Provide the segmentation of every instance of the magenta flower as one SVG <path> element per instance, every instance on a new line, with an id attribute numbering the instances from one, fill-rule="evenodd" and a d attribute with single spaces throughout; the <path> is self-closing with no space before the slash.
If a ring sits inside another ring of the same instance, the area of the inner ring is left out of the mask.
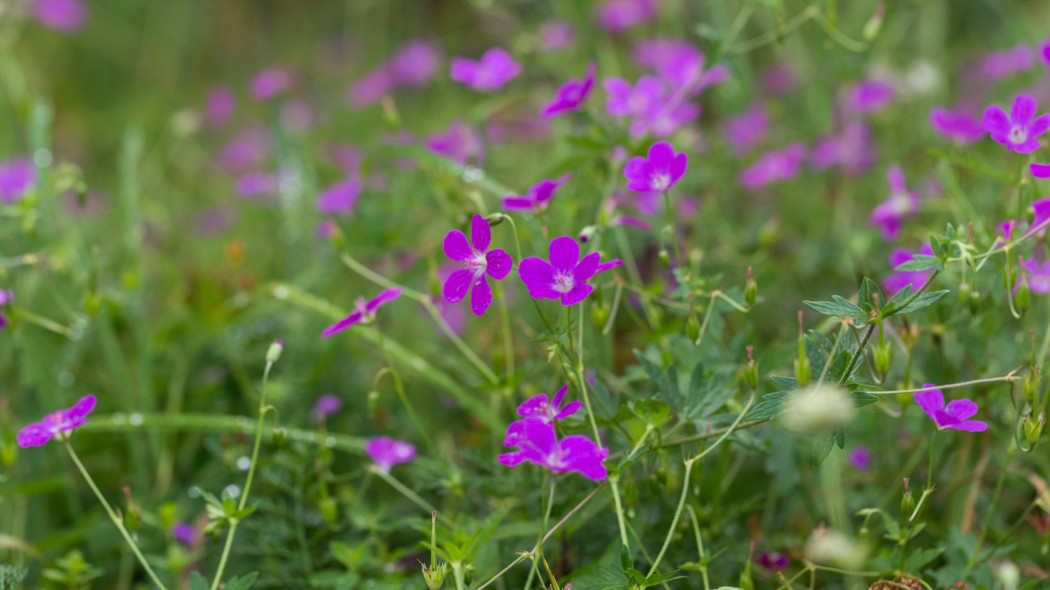
<path id="1" fill-rule="evenodd" d="M 625 188 L 635 192 L 663 192 L 668 190 L 684 176 L 688 165 L 688 156 L 685 152 L 676 153 L 670 143 L 662 141 L 651 145 L 645 158 L 639 156 L 631 158 L 625 167 L 624 174 L 628 181 Z"/>
<path id="2" fill-rule="evenodd" d="M 216 156 L 217 163 L 225 172 L 236 173 L 260 166 L 268 153 L 270 142 L 270 138 L 266 130 L 258 127 L 251 127 L 238 133 L 222 147 Z"/>
<path id="3" fill-rule="evenodd" d="M 9 290 L 0 289 L 0 306 L 8 305 L 13 301 L 14 297 L 13 291 Z"/>
<path id="4" fill-rule="evenodd" d="M 1031 174 L 1037 178 L 1044 178 L 1042 179 L 1050 178 L 1050 164 L 1032 163 L 1030 166 L 1030 170 Z"/>
<path id="5" fill-rule="evenodd" d="M 525 195 L 503 197 L 503 208 L 509 211 L 527 211 L 536 212 L 546 208 L 554 194 L 572 175 L 566 174 L 557 180 L 545 179 L 529 188 Z"/>
<path id="6" fill-rule="evenodd" d="M 590 63 L 587 68 L 585 75 L 582 79 L 571 79 L 564 83 L 557 91 L 554 98 L 543 106 L 541 113 L 545 118 L 552 118 L 568 112 L 579 110 L 589 95 L 594 85 L 596 69 L 595 63 Z"/>
<path id="7" fill-rule="evenodd" d="M 524 257 L 519 266 L 519 275 L 532 298 L 559 299 L 564 306 L 570 306 L 583 301 L 595 288 L 586 281 L 598 274 L 615 266 L 623 265 L 621 260 L 614 260 L 600 265 L 600 254 L 596 252 L 589 253 L 581 259 L 579 243 L 573 238 L 566 235 L 552 240 L 549 246 L 549 262 L 537 257 Z"/>
<path id="8" fill-rule="evenodd" d="M 706 88 L 720 83 L 728 78 L 729 70 L 725 65 L 718 65 L 705 71 L 705 55 L 699 48 L 687 42 L 675 39 L 650 39 L 639 42 L 634 48 L 633 57 L 638 64 L 650 69 L 670 84 L 675 93 L 685 98 L 694 97 Z"/>
<path id="9" fill-rule="evenodd" d="M 758 189 L 772 183 L 791 179 L 796 177 L 799 173 L 807 152 L 805 144 L 798 142 L 780 150 L 770 151 L 761 156 L 757 162 L 741 171 L 739 178 L 741 185 L 749 189 Z"/>
<path id="10" fill-rule="evenodd" d="M 769 132 L 770 118 L 768 111 L 762 103 L 755 103 L 740 115 L 727 119 L 723 125 L 723 133 L 726 139 L 733 147 L 735 153 L 739 156 L 745 155 L 754 149 L 758 144 L 762 142 Z"/>
<path id="11" fill-rule="evenodd" d="M 911 285 L 914 290 L 920 289 L 932 272 L 932 268 L 921 271 L 905 271 L 895 270 L 883 280 L 883 287 L 891 297 L 907 285 Z M 914 259 L 915 252 L 906 248 L 896 248 L 890 253 L 889 260 L 890 267 L 894 269 Z M 924 244 L 917 254 L 932 256 L 933 252 L 929 244 Z"/>
<path id="12" fill-rule="evenodd" d="M 291 87 L 294 81 L 294 71 L 289 68 L 283 67 L 273 67 L 264 70 L 257 74 L 249 83 L 249 94 L 254 100 L 261 101 L 266 101 L 276 96 Z"/>
<path id="13" fill-rule="evenodd" d="M 446 300 L 455 303 L 462 300 L 470 289 L 471 295 L 471 307 L 476 316 L 482 316 L 492 302 L 492 291 L 487 279 L 503 280 L 513 267 L 513 259 L 502 249 L 488 250 L 491 240 L 491 231 L 488 223 L 483 217 L 475 214 L 472 219 L 471 230 L 472 245 L 463 232 L 458 230 L 451 230 L 444 239 L 443 250 L 447 257 L 454 261 L 463 263 L 467 267 L 455 271 L 444 284 L 443 293 Z"/>
<path id="14" fill-rule="evenodd" d="M 9 321 L 4 313 L 0 312 L 0 330 L 2 330 L 6 329 L 9 324 Z"/>
<path id="15" fill-rule="evenodd" d="M 386 65 L 390 79 L 395 85 L 421 86 L 433 78 L 439 69 L 442 58 L 442 52 L 439 47 L 427 41 L 415 40 L 404 44 Z"/>
<path id="16" fill-rule="evenodd" d="M 758 564 L 766 570 L 775 572 L 787 569 L 790 565 L 790 560 L 788 556 L 782 553 L 774 551 L 765 551 L 760 554 L 758 560 Z"/>
<path id="17" fill-rule="evenodd" d="M 463 165 L 467 165 L 472 159 L 479 165 L 484 159 L 484 146 L 481 139 L 471 126 L 461 121 L 454 121 L 446 131 L 429 136 L 424 143 L 431 152 L 446 157 Z"/>
<path id="18" fill-rule="evenodd" d="M 1029 259 L 1024 262 L 1021 270 L 1030 288 L 1033 293 L 1042 294 L 1050 293 L 1050 260 L 1044 260 L 1042 263 L 1035 259 Z M 1014 290 L 1020 285 L 1022 279 L 1020 276 Z"/>
<path id="19" fill-rule="evenodd" d="M 954 400 L 946 405 L 942 392 L 938 389 L 913 393 L 916 402 L 933 421 L 938 430 L 952 429 L 973 432 L 984 432 L 987 428 L 987 423 L 977 420 L 968 420 L 978 413 L 978 405 L 971 400 L 967 399 Z M 924 384 L 923 389 L 936 387 L 932 384 Z"/>
<path id="20" fill-rule="evenodd" d="M 253 171 L 240 176 L 235 182 L 235 191 L 239 196 L 247 198 L 254 197 L 258 197 L 275 196 L 279 191 L 281 179 L 280 173 L 275 172 Z"/>
<path id="21" fill-rule="evenodd" d="M 236 104 L 236 97 L 233 91 L 227 86 L 216 86 L 208 94 L 205 102 L 204 113 L 204 120 L 207 125 L 212 128 L 218 128 L 223 126 L 233 114 Z"/>
<path id="22" fill-rule="evenodd" d="M 866 471 L 870 468 L 871 460 L 871 449 L 864 445 L 858 445 L 851 450 L 847 455 L 847 461 L 850 466 L 859 471 Z"/>
<path id="23" fill-rule="evenodd" d="M 608 95 L 606 106 L 608 113 L 614 116 L 623 117 L 639 116 L 650 112 L 653 108 L 660 105 L 665 91 L 665 85 L 663 81 L 653 76 L 642 76 L 633 87 L 628 81 L 621 78 L 615 77 L 606 78 L 603 82 L 603 87 Z"/>
<path id="24" fill-rule="evenodd" d="M 341 399 L 333 393 L 326 393 L 319 398 L 311 410 L 311 415 L 316 421 L 320 422 L 329 416 L 338 412 L 342 409 L 343 404 Z"/>
<path id="25" fill-rule="evenodd" d="M 196 546 L 202 537 L 198 532 L 191 524 L 184 522 L 176 522 L 171 528 L 171 534 L 174 539 L 180 543 L 188 547 Z"/>
<path id="26" fill-rule="evenodd" d="M 342 320 L 326 328 L 321 334 L 321 338 L 327 338 L 356 324 L 368 324 L 374 321 L 376 310 L 383 305 L 398 298 L 402 293 L 402 288 L 393 288 L 382 291 L 374 298 L 367 301 L 361 296 L 355 302 L 355 311 Z"/>
<path id="27" fill-rule="evenodd" d="M 860 82 L 848 89 L 844 97 L 844 107 L 847 112 L 858 114 L 877 112 L 882 110 L 894 100 L 896 93 L 893 85 L 887 81 L 876 79 L 869 79 Z"/>
<path id="28" fill-rule="evenodd" d="M 622 33 L 633 27 L 653 20 L 657 14 L 657 0 L 605 0 L 596 7 L 598 23 L 605 29 L 614 33 Z"/>
<path id="29" fill-rule="evenodd" d="M 651 225 L 643 220 L 629 216 L 617 216 L 611 220 L 610 225 L 613 226 L 629 226 L 648 231 L 652 229 Z"/>
<path id="30" fill-rule="evenodd" d="M 1026 45 L 1020 44 L 1012 49 L 1003 51 L 993 51 L 974 63 L 969 73 L 973 79 L 983 82 L 990 82 L 1005 78 L 1030 69 L 1035 64 L 1035 57 L 1031 48 Z"/>
<path id="31" fill-rule="evenodd" d="M 517 411 L 522 418 L 533 418 L 552 423 L 556 420 L 565 418 L 574 414 L 584 405 L 579 400 L 568 403 L 564 406 L 561 405 L 568 391 L 568 383 L 556 392 L 552 400 L 548 401 L 548 395 L 542 392 L 530 398 L 518 406 Z"/>
<path id="32" fill-rule="evenodd" d="M 941 107 L 935 107 L 930 111 L 929 118 L 931 126 L 940 134 L 962 145 L 968 145 L 976 142 L 984 137 L 985 131 L 980 121 L 962 110 L 951 110 Z"/>
<path id="33" fill-rule="evenodd" d="M 88 18 L 88 10 L 80 0 L 31 0 L 31 16 L 46 26 L 55 30 L 68 33 L 81 29 Z"/>
<path id="34" fill-rule="evenodd" d="M 918 215 L 920 204 L 920 198 L 915 192 L 908 189 L 903 173 L 899 166 L 891 166 L 887 172 L 887 177 L 890 188 L 890 196 L 874 209 L 870 217 L 870 224 L 879 227 L 884 238 L 888 241 L 896 240 L 905 221 Z"/>
<path id="35" fill-rule="evenodd" d="M 36 168 L 30 158 L 17 158 L 0 163 L 0 203 L 7 205 L 13 204 L 28 192 L 35 184 L 37 180 Z"/>
<path id="36" fill-rule="evenodd" d="M 575 34 L 571 24 L 563 20 L 551 20 L 543 24 L 538 32 L 539 38 L 539 45 L 536 49 L 544 53 L 554 53 L 566 48 L 575 42 Z"/>
<path id="37" fill-rule="evenodd" d="M 81 398 L 70 408 L 56 411 L 48 415 L 40 422 L 30 424 L 22 428 L 17 437 L 17 442 L 20 447 L 25 448 L 43 445 L 54 437 L 63 442 L 68 441 L 75 429 L 88 423 L 87 416 L 94 410 L 96 403 L 96 397 L 90 394 Z"/>
<path id="38" fill-rule="evenodd" d="M 552 424 L 537 418 L 526 418 L 512 423 L 508 426 L 504 442 L 505 447 L 516 447 L 520 450 L 500 455 L 497 460 L 505 466 L 512 467 L 524 462 L 530 462 L 557 473 L 576 472 L 594 481 L 601 481 L 607 478 L 607 470 L 603 463 L 610 450 L 601 448 L 593 441 L 582 435 L 570 435 L 559 441 Z"/>
<path id="39" fill-rule="evenodd" d="M 1009 116 L 999 107 L 994 105 L 986 109 L 982 118 L 982 126 L 990 133 L 993 140 L 1001 144 L 1008 146 L 1011 150 L 1021 154 L 1031 153 L 1038 149 L 1042 144 L 1036 139 L 1050 129 L 1050 113 L 1035 118 L 1037 108 L 1036 101 L 1031 96 L 1021 95 L 1015 99 Z"/>
<path id="40" fill-rule="evenodd" d="M 323 215 L 347 215 L 352 211 L 363 190 L 363 183 L 360 178 L 350 178 L 323 189 L 317 199 L 317 210 Z"/>
<path id="41" fill-rule="evenodd" d="M 492 91 L 501 89 L 505 84 L 519 75 L 523 68 L 504 49 L 497 47 L 493 47 L 485 52 L 479 60 L 473 60 L 461 57 L 452 57 L 450 75 L 452 80 L 462 83 L 475 90 Z"/>
<path id="42" fill-rule="evenodd" d="M 386 65 L 385 64 L 366 74 L 349 85 L 346 90 L 346 99 L 352 106 L 360 108 L 376 102 L 393 90 L 396 85 Z"/>
<path id="43" fill-rule="evenodd" d="M 822 170 L 835 166 L 842 166 L 848 174 L 855 175 L 862 173 L 874 162 L 875 156 L 868 127 L 863 121 L 851 121 L 845 125 L 844 129 L 837 135 L 828 136 L 819 141 L 812 151 L 811 158 L 811 163 L 814 170 Z"/>
<path id="44" fill-rule="evenodd" d="M 369 439 L 365 446 L 366 451 L 382 472 L 386 473 L 395 465 L 411 462 L 416 457 L 416 448 L 409 443 L 384 436 Z"/>
<path id="45" fill-rule="evenodd" d="M 1047 66 L 1050 66 L 1050 40 L 1045 40 L 1040 43 L 1039 48 L 1039 54 L 1042 59 Z"/>

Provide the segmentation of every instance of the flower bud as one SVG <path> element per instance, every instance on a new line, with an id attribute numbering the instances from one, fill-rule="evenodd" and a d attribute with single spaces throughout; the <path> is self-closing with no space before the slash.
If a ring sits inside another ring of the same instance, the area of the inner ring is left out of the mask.
<path id="1" fill-rule="evenodd" d="M 802 356 L 794 361 L 794 372 L 796 381 L 803 387 L 809 383 L 811 379 L 811 367 L 810 362 L 807 357 Z"/>
<path id="2" fill-rule="evenodd" d="M 433 568 L 428 568 L 426 564 L 422 564 L 422 572 L 426 583 L 429 590 L 440 590 L 444 584 L 445 578 L 448 572 L 448 565 L 444 562 Z"/>
<path id="3" fill-rule="evenodd" d="M 592 319 L 594 325 L 600 328 L 604 327 L 610 316 L 610 311 L 608 306 L 604 304 L 594 305 L 591 307 Z"/>
<path id="4" fill-rule="evenodd" d="M 823 384 L 793 392 L 785 404 L 785 410 L 781 420 L 786 429 L 802 433 L 812 433 L 826 431 L 844 424 L 851 420 L 856 411 L 854 404 L 845 390 L 835 385 Z"/>
<path id="5" fill-rule="evenodd" d="M 901 514 L 909 518 L 916 506 L 916 502 L 910 492 L 909 485 L 909 478 L 904 478 L 904 485 L 905 491 L 901 503 Z"/>
<path id="6" fill-rule="evenodd" d="M 874 348 L 874 360 L 876 370 L 884 377 L 890 370 L 892 362 L 892 349 L 889 343 L 884 341 L 877 344 Z"/>
<path id="7" fill-rule="evenodd" d="M 658 255 L 659 261 L 662 267 L 666 269 L 670 267 L 670 256 L 668 252 L 665 248 L 661 248 Z"/>
<path id="8" fill-rule="evenodd" d="M 595 234 L 597 230 L 597 226 L 591 225 L 582 229 L 579 235 L 579 241 L 583 243 L 587 243 Z"/>
<path id="9" fill-rule="evenodd" d="M 881 30 L 883 22 L 883 18 L 885 11 L 885 3 L 880 3 L 876 8 L 875 12 L 865 25 L 862 31 L 862 36 L 865 42 L 870 43 L 877 38 Z"/>
<path id="10" fill-rule="evenodd" d="M 283 341 L 277 340 L 271 344 L 266 354 L 266 362 L 270 364 L 276 363 L 279 359 L 283 350 Z"/>
<path id="11" fill-rule="evenodd" d="M 995 573 L 1002 585 L 1003 590 L 1016 590 L 1020 581 L 1020 570 L 1017 565 L 1010 561 L 1003 561 L 998 567 Z"/>
<path id="12" fill-rule="evenodd" d="M 1029 444 L 1034 447 L 1040 438 L 1044 427 L 1046 418 L 1045 411 L 1041 411 L 1037 419 L 1030 414 L 1024 418 L 1024 434 Z"/>
<path id="13" fill-rule="evenodd" d="M 369 414 L 375 414 L 377 410 L 378 406 L 379 396 L 380 396 L 379 392 L 375 390 L 370 390 L 367 396 L 367 405 Z"/>
<path id="14" fill-rule="evenodd" d="M 957 295 L 959 299 L 960 304 L 965 305 L 969 305 L 970 301 L 970 297 L 972 290 L 968 283 L 964 279 L 959 285 L 957 289 Z"/>
<path id="15" fill-rule="evenodd" d="M 1040 379 L 1038 372 L 1038 368 L 1035 367 L 1027 373 L 1026 373 L 1022 382 L 1022 391 L 1025 398 L 1029 404 L 1034 404 L 1036 399 L 1036 395 Z"/>
<path id="16" fill-rule="evenodd" d="M 286 432 L 284 428 L 278 426 L 274 427 L 273 434 L 273 443 L 275 447 L 279 448 L 283 447 L 286 441 Z"/>
<path id="17" fill-rule="evenodd" d="M 747 272 L 747 280 L 745 288 L 745 300 L 749 306 L 753 306 L 757 298 L 757 283 L 754 281 L 753 276 L 752 267 L 749 266 Z"/>
<path id="18" fill-rule="evenodd" d="M 1028 309 L 1030 305 L 1031 295 L 1031 291 L 1026 279 L 1023 279 L 1014 297 L 1014 303 L 1015 307 L 1020 314 L 1024 314 Z"/>
<path id="19" fill-rule="evenodd" d="M 320 507 L 320 511 L 325 521 L 329 524 L 334 524 L 338 517 L 338 505 L 336 499 L 331 497 L 328 497 L 321 500 Z"/>
<path id="20" fill-rule="evenodd" d="M 744 378 L 747 385 L 752 389 L 756 389 L 758 385 L 758 368 L 753 358 L 753 346 L 747 346 L 746 348 L 748 360 L 744 370 Z"/>
<path id="21" fill-rule="evenodd" d="M 969 296 L 969 306 L 971 313 L 976 313 L 981 301 L 981 296 L 977 289 L 973 289 Z"/>
<path id="22" fill-rule="evenodd" d="M 695 342 L 700 338 L 701 332 L 701 324 L 695 313 L 690 313 L 686 323 L 686 333 L 689 339 Z"/>

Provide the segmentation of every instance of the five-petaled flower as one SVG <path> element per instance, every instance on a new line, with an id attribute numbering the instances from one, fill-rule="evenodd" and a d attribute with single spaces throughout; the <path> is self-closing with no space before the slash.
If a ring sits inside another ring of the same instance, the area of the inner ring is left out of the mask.
<path id="1" fill-rule="evenodd" d="M 513 266 L 513 259 L 502 249 L 487 251 L 491 241 L 491 231 L 487 221 L 478 214 L 472 217 L 471 232 L 472 244 L 461 230 L 452 230 L 446 235 L 443 245 L 444 252 L 451 260 L 465 264 L 466 268 L 455 270 L 444 284 L 443 293 L 446 300 L 452 303 L 460 302 L 470 289 L 471 295 L 471 307 L 475 315 L 479 316 L 483 315 L 491 303 L 493 296 L 487 277 L 501 281 L 510 271 Z"/>
<path id="2" fill-rule="evenodd" d="M 913 191 L 909 190 L 906 184 L 904 174 L 899 166 L 892 166 L 887 172 L 887 177 L 891 192 L 889 197 L 875 208 L 870 217 L 870 223 L 880 228 L 883 237 L 889 241 L 896 240 L 905 221 L 917 215 L 920 207 L 920 197 Z"/>
<path id="3" fill-rule="evenodd" d="M 30 424 L 22 428 L 17 437 L 17 442 L 20 447 L 25 448 L 43 445 L 53 438 L 55 438 L 66 443 L 75 429 L 88 423 L 87 416 L 94 410 L 96 403 L 96 397 L 90 394 L 81 398 L 71 408 L 55 411 L 39 422 Z"/>
<path id="4" fill-rule="evenodd" d="M 1026 95 L 1017 96 L 1008 115 L 999 106 L 992 106 L 987 108 L 982 118 L 982 127 L 991 134 L 992 139 L 1001 144 L 1008 146 L 1011 150 L 1021 154 L 1031 153 L 1038 149 L 1041 145 L 1037 138 L 1050 129 L 1050 113 L 1035 117 L 1037 106 L 1034 98 Z"/>
<path id="5" fill-rule="evenodd" d="M 567 306 L 582 302 L 595 288 L 585 282 L 595 275 L 615 266 L 623 265 L 619 259 L 600 264 L 600 254 L 596 252 L 589 253 L 581 259 L 579 243 L 569 235 L 553 239 L 549 246 L 549 261 L 536 257 L 523 258 L 519 266 L 519 274 L 532 298 L 560 299 L 563 305 Z"/>
<path id="6" fill-rule="evenodd" d="M 670 143 L 661 141 L 653 144 L 648 151 L 647 157 L 636 156 L 629 160 L 625 168 L 624 174 L 628 181 L 626 186 L 629 190 L 637 192 L 663 192 L 671 188 L 685 174 L 688 163 L 688 155 L 684 152 L 676 154 Z"/>
<path id="7" fill-rule="evenodd" d="M 461 57 L 454 57 L 451 62 L 450 73 L 451 79 L 477 90 L 488 91 L 498 90 L 521 73 L 522 67 L 506 51 L 498 47 L 493 47 L 485 52 L 479 60 L 473 60 Z"/>
<path id="8" fill-rule="evenodd" d="M 355 302 L 355 311 L 342 320 L 326 328 L 322 333 L 321 338 L 327 338 L 356 324 L 368 324 L 374 320 L 376 310 L 382 305 L 400 297 L 402 293 L 402 288 L 393 288 L 382 291 L 374 298 L 367 301 L 361 296 Z"/>
<path id="9" fill-rule="evenodd" d="M 601 481 L 607 478 L 607 470 L 603 463 L 610 451 L 606 448 L 602 448 L 584 435 L 570 435 L 559 441 L 552 424 L 537 418 L 526 418 L 509 424 L 503 446 L 510 448 L 516 446 L 519 450 L 500 455 L 498 459 L 501 464 L 512 467 L 524 462 L 530 462 L 548 469 L 556 473 L 577 472 L 594 481 Z"/>
<path id="10" fill-rule="evenodd" d="M 382 472 L 388 472 L 395 465 L 410 462 L 416 457 L 416 448 L 410 443 L 384 436 L 369 439 L 365 446 L 366 451 Z"/>
<path id="11" fill-rule="evenodd" d="M 942 392 L 938 389 L 929 389 L 936 386 L 932 384 L 924 384 L 923 389 L 927 391 L 914 392 L 914 398 L 917 403 L 933 421 L 938 430 L 952 429 L 973 432 L 981 432 L 987 430 L 987 423 L 977 420 L 969 420 L 978 412 L 978 405 L 971 400 L 967 399 L 954 400 L 946 405 Z"/>
<path id="12" fill-rule="evenodd" d="M 578 110 L 589 95 L 594 85 L 596 68 L 595 64 L 590 63 L 586 71 L 585 76 L 581 79 L 571 79 L 564 83 L 557 91 L 554 98 L 543 107 L 541 113 L 544 117 L 549 118 L 557 116 L 567 112 Z"/>
<path id="13" fill-rule="evenodd" d="M 508 196 L 503 198 L 503 208 L 510 211 L 530 211 L 535 212 L 546 208 L 555 192 L 570 178 L 571 174 L 565 174 L 557 180 L 545 179 L 530 187 L 525 195 Z"/>
<path id="14" fill-rule="evenodd" d="M 574 414 L 582 407 L 583 403 L 577 400 L 564 405 L 561 405 L 568 391 L 568 383 L 556 392 L 552 400 L 548 401 L 547 393 L 540 393 L 530 398 L 518 406 L 517 411 L 522 418 L 535 418 L 550 423 L 556 420 L 565 418 Z"/>

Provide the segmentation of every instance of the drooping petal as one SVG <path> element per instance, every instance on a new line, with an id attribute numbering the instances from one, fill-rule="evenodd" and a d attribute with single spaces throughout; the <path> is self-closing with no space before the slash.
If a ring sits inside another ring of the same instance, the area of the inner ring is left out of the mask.
<path id="1" fill-rule="evenodd" d="M 567 236 L 561 236 L 551 241 L 549 248 L 549 255 L 550 263 L 558 273 L 571 273 L 579 261 L 580 251 L 579 245 L 574 238 Z"/>
<path id="2" fill-rule="evenodd" d="M 387 289 L 381 292 L 366 304 L 365 308 L 368 313 L 373 313 L 377 309 L 384 304 L 394 300 L 401 296 L 403 288 L 397 287 L 395 288 Z"/>
<path id="3" fill-rule="evenodd" d="M 1010 120 L 1006 113 L 998 106 L 990 106 L 984 112 L 981 122 L 984 129 L 995 135 L 1008 135 L 1010 130 L 1011 124 Z"/>
<path id="4" fill-rule="evenodd" d="M 987 423 L 976 420 L 968 420 L 950 427 L 952 429 L 970 432 L 982 432 L 987 430 Z"/>
<path id="5" fill-rule="evenodd" d="M 624 262 L 619 259 L 614 259 L 609 261 L 602 263 L 597 266 L 595 274 L 600 274 L 614 267 L 623 266 Z"/>
<path id="6" fill-rule="evenodd" d="M 555 416 L 556 419 L 561 419 L 565 418 L 574 414 L 584 405 L 582 401 L 576 400 L 565 405 Z"/>
<path id="7" fill-rule="evenodd" d="M 468 262 L 473 256 L 473 251 L 464 233 L 459 230 L 450 230 L 446 236 L 443 243 L 443 250 L 446 256 L 455 261 L 462 262 Z"/>
<path id="8" fill-rule="evenodd" d="M 553 289 L 555 281 L 555 272 L 553 267 L 545 260 L 535 257 L 527 257 L 521 261 L 518 267 L 519 275 L 532 297 L 537 298 L 557 299 L 562 295 Z"/>
<path id="9" fill-rule="evenodd" d="M 1015 100 L 1011 108 L 1010 119 L 1013 125 L 1027 125 L 1031 121 L 1035 114 L 1037 109 L 1037 105 L 1035 99 L 1027 95 L 1019 95 Z"/>
<path id="10" fill-rule="evenodd" d="M 960 399 L 949 402 L 946 407 L 946 411 L 953 416 L 961 421 L 966 420 L 976 415 L 979 406 L 971 400 L 967 399 Z"/>
<path id="11" fill-rule="evenodd" d="M 496 249 L 486 252 L 486 272 L 488 276 L 496 280 L 501 280 L 507 276 L 513 266 L 513 260 L 503 249 Z"/>
<path id="12" fill-rule="evenodd" d="M 596 272 L 600 259 L 600 254 L 597 252 L 592 252 L 581 259 L 573 272 L 573 279 L 575 283 L 581 283 L 586 281 L 593 277 Z"/>
<path id="13" fill-rule="evenodd" d="M 321 335 L 322 338 L 327 338 L 360 322 L 362 318 L 362 313 L 359 311 L 355 311 L 342 320 L 326 328 Z"/>
<path id="14" fill-rule="evenodd" d="M 40 423 L 31 423 L 20 430 L 17 436 L 17 444 L 22 448 L 26 448 L 43 445 L 51 439 L 52 435 L 49 429 Z"/>
<path id="15" fill-rule="evenodd" d="M 488 222 L 481 216 L 476 214 L 472 217 L 471 230 L 471 238 L 474 248 L 478 252 L 485 252 L 489 247 L 491 240 L 491 231 Z"/>
<path id="16" fill-rule="evenodd" d="M 451 303 L 455 303 L 460 301 L 464 298 L 471 286 L 471 284 L 474 279 L 474 270 L 464 268 L 455 270 L 446 281 L 443 288 L 443 294 L 446 300 Z"/>
<path id="17" fill-rule="evenodd" d="M 585 283 L 574 285 L 574 287 L 568 292 L 561 295 L 561 301 L 564 306 L 570 306 L 582 301 L 593 292 L 595 286 Z"/>
<path id="18" fill-rule="evenodd" d="M 927 415 L 933 418 L 936 411 L 945 409 L 945 402 L 941 390 L 936 389 L 918 392 L 914 393 L 914 399 Z M 933 384 L 924 384 L 923 389 L 935 387 Z"/>
<path id="19" fill-rule="evenodd" d="M 473 313 L 477 316 L 482 316 L 491 304 L 493 297 L 492 291 L 487 279 L 483 274 L 481 277 L 475 281 L 471 293 L 471 305 Z"/>

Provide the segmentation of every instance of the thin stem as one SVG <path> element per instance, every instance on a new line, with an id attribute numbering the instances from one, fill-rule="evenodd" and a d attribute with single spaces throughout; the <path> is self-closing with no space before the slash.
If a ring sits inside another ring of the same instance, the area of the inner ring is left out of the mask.
<path id="1" fill-rule="evenodd" d="M 507 389 L 508 395 L 512 395 L 516 387 L 514 383 L 515 365 L 515 352 L 513 338 L 507 306 L 506 290 L 502 290 L 500 299 L 501 325 L 504 338 L 504 353 L 505 357 Z"/>
<path id="2" fill-rule="evenodd" d="M 673 212 L 670 199 L 670 191 L 666 189 L 663 193 L 663 199 L 667 224 L 667 228 L 670 233 L 672 245 L 675 255 L 676 264 L 679 269 L 683 268 L 683 261 L 680 252 L 677 240 L 676 229 Z"/>
<path id="3" fill-rule="evenodd" d="M 623 547 L 629 547 L 625 523 L 625 516 L 618 488 L 619 474 L 609 477 L 609 482 L 611 486 L 618 523 L 619 530 Z"/>
<path id="4" fill-rule="evenodd" d="M 583 396 L 588 416 L 598 448 L 602 448 L 602 444 L 595 416 L 593 411 L 587 384 L 584 372 L 583 355 L 583 335 L 584 309 L 585 303 L 581 301 L 580 305 L 579 332 L 579 343 L 576 353 L 576 358 L 575 369 L 580 390 Z M 572 345 L 572 329 L 571 306 L 566 308 L 567 312 L 568 333 L 569 337 L 570 349 Z"/>
<path id="5" fill-rule="evenodd" d="M 700 568 L 705 590 L 710 590 L 710 583 L 708 578 L 707 565 L 708 565 L 697 516 L 695 511 L 692 506 L 686 504 L 686 508 L 689 513 L 698 549 L 699 557 L 698 563 Z"/>
<path id="6" fill-rule="evenodd" d="M 865 393 L 872 395 L 889 395 L 913 393 L 964 387 L 980 384 L 1002 382 L 1011 382 L 1016 379 L 1015 374 L 1019 368 L 1004 376 L 991 378 L 987 378 L 949 384 L 907 389 L 895 390 L 887 390 L 865 391 Z"/>
<path id="7" fill-rule="evenodd" d="M 380 332 L 380 348 L 385 359 L 397 393 L 408 413 L 411 420 L 427 445 L 432 450 L 436 449 L 426 430 L 418 418 L 411 403 L 408 398 L 398 372 L 394 366 L 389 355 L 385 344 L 385 340 Z"/>
<path id="8" fill-rule="evenodd" d="M 95 495 L 104 508 L 111 520 L 118 529 L 130 547 L 132 551 L 155 585 L 161 589 L 166 590 L 166 586 L 161 582 L 126 529 L 123 523 L 102 494 L 92 478 L 73 449 L 71 444 L 67 441 L 64 445 L 73 461 Z"/>
<path id="9" fill-rule="evenodd" d="M 656 571 L 669 546 L 681 514 L 684 507 L 690 486 L 689 480 L 694 460 L 688 459 L 684 461 L 685 469 L 682 484 L 682 491 L 680 495 L 679 501 L 670 526 L 661 549 L 647 574 L 647 577 L 652 576 Z"/>
<path id="10" fill-rule="evenodd" d="M 386 482 L 411 501 L 426 511 L 432 513 L 436 511 L 433 506 L 395 478 L 386 471 L 376 466 L 371 466 L 370 470 Z M 438 518 L 445 518 L 441 513 Z"/>
<path id="11" fill-rule="evenodd" d="M 869 324 L 869 325 L 861 341 L 855 354 L 848 365 L 839 382 L 841 384 L 846 382 L 858 363 L 863 357 L 866 346 L 875 328 L 875 323 L 873 322 Z"/>
<path id="12" fill-rule="evenodd" d="M 703 339 L 711 316 L 714 310 L 716 297 L 719 292 L 717 290 L 711 294 L 706 312 L 703 321 L 701 325 L 699 334 L 693 346 L 699 346 Z"/>
<path id="13" fill-rule="evenodd" d="M 967 573 L 977 563 L 977 559 L 980 552 L 981 546 L 986 535 L 994 515 L 994 510 L 1000 496 L 1009 468 L 1012 458 L 1016 450 L 1015 445 L 1011 444 L 1008 448 L 1006 458 L 1001 470 L 993 495 L 991 503 L 988 508 L 986 516 L 980 533 L 977 538 L 974 550 L 967 564 Z"/>
<path id="14" fill-rule="evenodd" d="M 934 439 L 935 441 L 936 431 L 935 429 L 929 440 L 929 449 L 928 468 L 926 490 L 932 490 L 933 488 L 932 482 L 933 474 Z"/>

